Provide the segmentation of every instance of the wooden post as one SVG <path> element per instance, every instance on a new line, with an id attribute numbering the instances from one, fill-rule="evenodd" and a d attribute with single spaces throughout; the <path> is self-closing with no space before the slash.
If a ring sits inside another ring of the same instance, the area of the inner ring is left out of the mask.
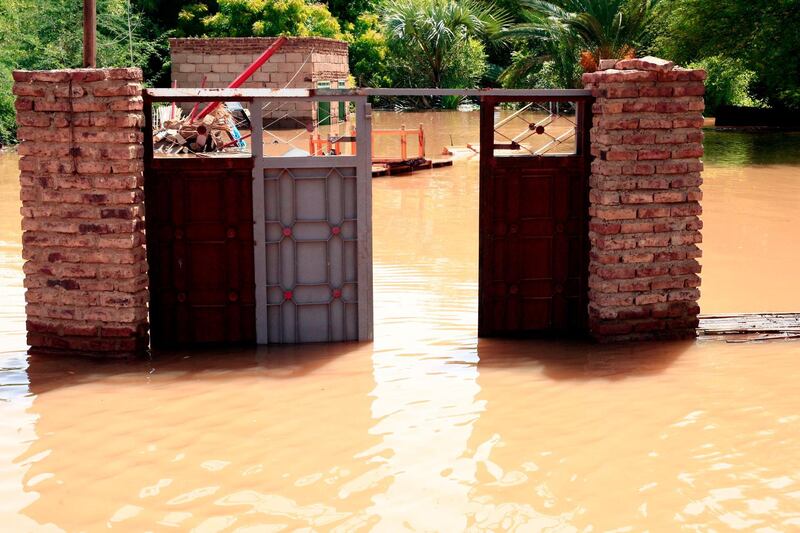
<path id="1" fill-rule="evenodd" d="M 407 135 L 405 131 L 405 125 L 403 124 L 400 129 L 402 130 L 400 135 L 401 143 L 401 160 L 405 162 L 408 158 L 407 155 Z"/>
<path id="2" fill-rule="evenodd" d="M 175 116 L 176 108 L 176 103 L 174 100 L 171 105 L 170 120 L 174 120 Z M 175 89 L 177 88 L 177 80 L 173 80 L 172 84 L 172 88 Z"/>
<path id="3" fill-rule="evenodd" d="M 83 66 L 86 68 L 96 68 L 96 0 L 84 0 L 83 7 L 83 28 L 84 32 L 83 45 Z"/>
<path id="4" fill-rule="evenodd" d="M 425 143 L 423 125 L 422 123 L 419 124 L 418 143 L 419 141 L 418 156 L 420 158 L 425 158 Z"/>

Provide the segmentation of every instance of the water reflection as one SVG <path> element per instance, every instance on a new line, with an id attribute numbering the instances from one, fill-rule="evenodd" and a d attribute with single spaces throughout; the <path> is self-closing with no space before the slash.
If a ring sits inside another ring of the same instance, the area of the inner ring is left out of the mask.
<path id="1" fill-rule="evenodd" d="M 201 531 L 238 530 L 260 526 L 341 530 L 557 530 L 671 528 L 677 524 L 703 530 L 749 524 L 784 530 L 800 519 L 800 408 L 786 364 L 800 356 L 800 343 L 732 345 L 716 342 L 587 347 L 491 340 L 465 349 L 442 346 L 417 355 L 366 345 L 296 349 L 182 356 L 153 363 L 102 364 L 34 358 L 29 369 L 33 402 L 28 405 L 28 438 L 12 464 L 23 473 L 17 481 L 5 475 L 14 517 L 71 530 L 97 530 L 109 525 L 132 531 L 170 526 Z"/>
<path id="2" fill-rule="evenodd" d="M 705 156 L 705 164 L 719 166 L 780 165 L 780 164 L 797 165 L 800 161 L 800 132 L 779 132 L 769 131 L 759 132 L 725 131 L 706 129 L 704 138 Z"/>
<path id="3" fill-rule="evenodd" d="M 24 478 L 27 487 L 41 496 L 25 508 L 24 514 L 42 524 L 54 519 L 64 530 L 93 530 L 104 524 L 117 525 L 127 530 L 147 530 L 159 523 L 204 531 L 235 523 L 237 528 L 262 524 L 320 528 L 354 516 L 352 510 L 367 507 L 366 495 L 355 494 L 345 501 L 334 496 L 339 485 L 371 468 L 366 461 L 352 459 L 361 451 L 375 445 L 377 439 L 370 435 L 369 394 L 374 385 L 368 371 L 352 371 L 368 360 L 369 345 L 341 345 L 231 353 L 211 353 L 186 359 L 181 355 L 154 363 L 98 365 L 77 361 L 32 360 L 30 369 L 33 410 L 39 415 L 35 427 L 38 437 L 15 462 L 31 464 Z"/>

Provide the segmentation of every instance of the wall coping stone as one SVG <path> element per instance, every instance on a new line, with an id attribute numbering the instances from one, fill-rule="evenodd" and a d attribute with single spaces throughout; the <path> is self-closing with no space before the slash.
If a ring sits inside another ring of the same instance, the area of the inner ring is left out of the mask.
<path id="1" fill-rule="evenodd" d="M 38 70 L 26 70 L 22 69 L 13 71 L 12 75 L 15 82 L 40 82 L 53 83 L 73 81 L 84 82 L 90 82 L 108 80 L 118 80 L 143 81 L 143 74 L 141 68 L 78 68 L 76 69 Z"/>
<path id="2" fill-rule="evenodd" d="M 185 53 L 200 52 L 211 53 L 215 52 L 221 54 L 236 51 L 243 53 L 251 53 L 262 52 L 278 39 L 275 37 L 229 37 L 209 38 L 192 37 L 188 38 L 168 38 L 171 53 Z M 287 37 L 287 41 L 278 52 L 289 52 L 299 49 L 318 48 L 321 53 L 331 53 L 344 56 L 348 54 L 349 44 L 344 41 L 330 38 L 318 37 Z"/>

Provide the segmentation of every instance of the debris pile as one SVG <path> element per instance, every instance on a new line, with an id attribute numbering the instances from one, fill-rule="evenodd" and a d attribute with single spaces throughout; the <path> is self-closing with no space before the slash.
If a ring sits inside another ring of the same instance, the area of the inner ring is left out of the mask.
<path id="1" fill-rule="evenodd" d="M 249 118 L 246 110 L 238 103 L 221 104 L 214 102 L 198 113 L 196 104 L 187 119 L 181 119 L 174 102 L 170 108 L 160 108 L 155 114 L 154 123 L 160 127 L 153 136 L 154 152 L 170 154 L 217 152 L 242 152 L 246 147 L 244 141 L 249 135 L 242 136 L 239 132 L 238 125 L 251 129 Z M 227 86 L 231 89 L 238 88 L 252 76 L 288 39 L 281 35 L 249 66 Z M 162 113 L 168 113 L 170 118 L 161 121 Z"/>
<path id="2" fill-rule="evenodd" d="M 247 147 L 239 130 L 232 110 L 244 118 L 237 123 L 249 126 L 249 117 L 239 104 L 223 104 L 215 107 L 206 114 L 195 114 L 196 108 L 187 118 L 182 118 L 180 112 L 171 114 L 172 118 L 161 121 L 159 129 L 153 136 L 154 151 L 158 153 L 171 154 L 181 154 L 217 152 L 241 152 Z"/>

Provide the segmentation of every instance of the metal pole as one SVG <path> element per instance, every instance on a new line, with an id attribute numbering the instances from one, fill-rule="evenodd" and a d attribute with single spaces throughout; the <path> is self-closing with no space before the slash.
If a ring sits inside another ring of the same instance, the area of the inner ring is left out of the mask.
<path id="1" fill-rule="evenodd" d="M 96 0 L 84 0 L 83 7 L 83 24 L 84 34 L 83 45 L 83 66 L 86 68 L 96 68 Z"/>

